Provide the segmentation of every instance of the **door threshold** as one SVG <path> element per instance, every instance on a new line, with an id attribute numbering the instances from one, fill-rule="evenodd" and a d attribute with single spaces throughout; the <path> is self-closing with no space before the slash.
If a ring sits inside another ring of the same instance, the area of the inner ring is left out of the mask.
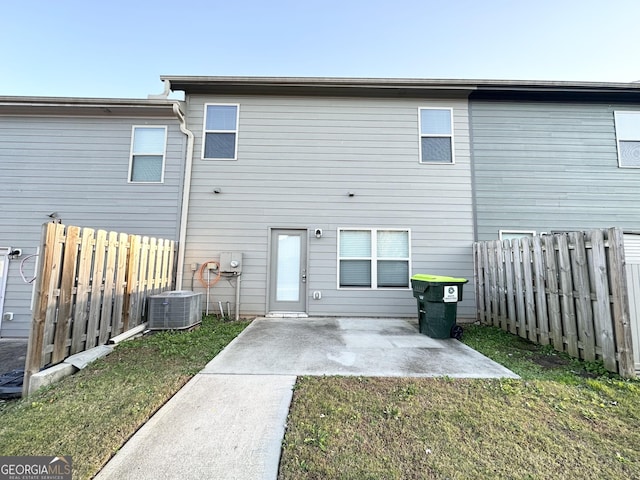
<path id="1" fill-rule="evenodd" d="M 309 316 L 307 313 L 303 312 L 270 312 L 265 315 L 265 318 L 308 318 Z"/>

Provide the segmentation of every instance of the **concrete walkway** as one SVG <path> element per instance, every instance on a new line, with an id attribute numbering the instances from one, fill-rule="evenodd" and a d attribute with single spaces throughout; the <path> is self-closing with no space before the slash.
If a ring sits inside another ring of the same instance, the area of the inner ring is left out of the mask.
<path id="1" fill-rule="evenodd" d="M 298 319 L 258 318 L 249 326 L 168 402 L 132 437 L 96 477 L 100 480 L 143 479 L 276 479 L 281 445 L 296 375 L 347 375 L 397 377 L 425 377 L 442 376 L 476 378 L 518 377 L 514 373 L 453 339 L 435 340 L 420 334 L 415 321 L 400 319 L 384 319 L 314 318 Z"/>

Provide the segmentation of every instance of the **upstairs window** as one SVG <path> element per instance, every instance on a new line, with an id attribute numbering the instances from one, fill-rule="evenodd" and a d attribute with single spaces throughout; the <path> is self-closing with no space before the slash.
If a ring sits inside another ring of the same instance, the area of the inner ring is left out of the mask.
<path id="1" fill-rule="evenodd" d="M 453 132 L 453 118 L 452 109 L 448 108 L 419 108 L 419 115 L 420 143 L 420 163 L 433 163 L 450 164 L 454 163 Z"/>
<path id="2" fill-rule="evenodd" d="M 640 112 L 622 112 L 618 111 L 614 113 L 619 167 L 626 168 L 640 168 Z"/>
<path id="3" fill-rule="evenodd" d="M 219 104 L 207 104 L 205 107 L 205 114 L 202 159 L 222 159 L 235 160 L 237 156 L 238 109 L 239 105 Z"/>
<path id="4" fill-rule="evenodd" d="M 129 182 L 140 183 L 162 183 L 163 179 L 167 128 L 163 126 L 159 127 L 139 126 L 134 126 L 132 130 L 132 140 L 129 171 Z"/>
<path id="5" fill-rule="evenodd" d="M 339 288 L 408 288 L 410 275 L 409 268 L 410 257 L 409 250 L 409 230 L 357 229 L 344 229 L 339 231 Z"/>

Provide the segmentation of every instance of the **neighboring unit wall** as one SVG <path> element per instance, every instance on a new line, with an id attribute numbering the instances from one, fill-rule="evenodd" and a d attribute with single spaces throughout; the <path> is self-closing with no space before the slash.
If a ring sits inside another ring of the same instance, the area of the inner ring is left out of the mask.
<path id="1" fill-rule="evenodd" d="M 476 100 L 470 101 L 470 119 L 473 142 L 472 148 L 476 207 L 477 234 L 479 240 L 497 239 L 499 230 L 532 230 L 536 233 L 610 227 L 614 226 L 637 231 L 640 225 L 640 169 L 618 167 L 614 114 L 614 110 L 640 110 L 640 106 L 619 106 L 601 103 L 519 102 Z"/>
<path id="2" fill-rule="evenodd" d="M 185 137 L 180 131 L 175 117 L 157 118 L 56 116 L 0 115 L 0 247 L 22 248 L 22 256 L 9 261 L 9 272 L 4 312 L 13 312 L 14 320 L 2 322 L 0 332 L 1 337 L 28 337 L 31 318 L 32 284 L 25 283 L 20 274 L 21 262 L 27 280 L 34 275 L 37 258 L 25 259 L 28 255 L 36 254 L 40 239 L 42 224 L 53 220 L 48 216 L 53 213 L 62 223 L 173 239 L 177 240 L 184 164 Z M 128 183 L 132 125 L 162 125 L 168 127 L 163 183 Z"/>
<path id="3" fill-rule="evenodd" d="M 241 315 L 265 314 L 267 307 L 269 252 L 269 228 L 309 228 L 307 300 L 309 315 L 398 316 L 417 316 L 416 302 L 410 289 L 337 289 L 337 237 L 339 228 L 406 228 L 411 230 L 411 264 L 413 273 L 430 273 L 473 278 L 472 250 L 473 232 L 467 99 L 391 99 L 265 96 L 221 96 L 187 95 L 187 115 L 189 127 L 195 134 L 193 174 L 188 222 L 183 288 L 204 291 L 196 278 L 192 283 L 192 266 L 216 258 L 221 251 L 243 252 Z M 455 165 L 419 164 L 419 154 L 418 107 L 454 108 Z M 201 160 L 204 103 L 239 104 L 238 160 Z M 211 291 L 211 309 L 220 301 L 234 303 L 232 282 L 222 279 Z M 473 289 L 468 288 L 458 310 L 460 316 L 475 317 Z M 314 237 L 315 228 L 323 229 L 322 239 Z M 314 300 L 311 294 L 319 290 L 323 298 Z"/>

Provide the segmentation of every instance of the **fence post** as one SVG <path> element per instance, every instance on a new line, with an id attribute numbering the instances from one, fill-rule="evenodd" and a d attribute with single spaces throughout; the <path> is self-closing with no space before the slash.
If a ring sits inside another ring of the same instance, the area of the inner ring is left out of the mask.
<path id="1" fill-rule="evenodd" d="M 33 313 L 30 335 L 28 341 L 22 396 L 26 398 L 29 393 L 30 377 L 39 371 L 42 365 L 46 316 L 51 294 L 50 286 L 52 274 L 60 270 L 54 263 L 54 247 L 58 230 L 63 228 L 61 224 L 53 223 L 43 224 L 41 235 L 38 266 L 35 283 L 35 298 L 38 300 Z"/>

